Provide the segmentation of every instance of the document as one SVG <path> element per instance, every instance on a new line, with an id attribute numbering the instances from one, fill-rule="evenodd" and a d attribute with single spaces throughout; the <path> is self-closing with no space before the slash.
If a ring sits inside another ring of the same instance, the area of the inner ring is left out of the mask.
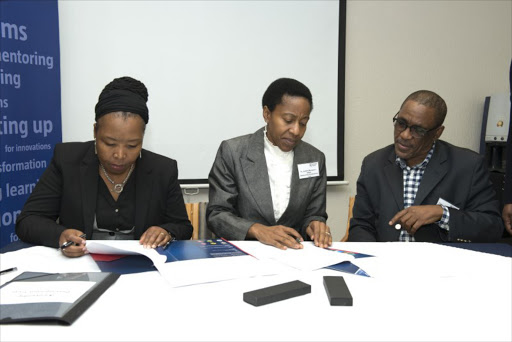
<path id="1" fill-rule="evenodd" d="M 209 239 L 207 240 L 182 240 L 174 241 L 165 248 L 159 247 L 152 249 L 147 249 L 134 240 L 89 240 L 86 244 L 88 250 L 102 271 L 122 273 L 122 274 L 135 273 L 147 271 L 154 271 L 156 266 L 162 264 L 175 261 L 181 261 L 199 259 L 205 259 L 238 256 L 244 256 L 248 254 L 227 241 L 222 239 Z M 145 262 L 139 258 L 129 258 L 126 256 L 143 256 L 148 258 L 151 262 Z"/>
<path id="2" fill-rule="evenodd" d="M 171 243 L 167 248 L 145 249 L 138 241 L 128 240 L 89 240 L 86 246 L 91 254 L 99 253 L 93 256 L 101 270 L 126 274 L 129 273 L 156 270 L 161 274 L 172 287 L 184 286 L 249 277 L 275 274 L 290 270 L 287 266 L 268 260 L 259 260 L 246 253 L 228 241 L 221 239 L 213 239 L 209 240 L 181 240 Z M 125 262 L 121 259 L 105 257 L 105 255 L 132 256 L 137 254 L 142 255 L 152 260 L 152 265 L 144 264 L 139 268 L 131 266 L 141 261 L 132 259 Z"/>
<path id="3" fill-rule="evenodd" d="M 0 324 L 6 324 L 33 321 L 51 322 L 55 321 L 70 325 L 86 310 L 119 278 L 118 274 L 102 272 L 91 272 L 47 274 L 35 272 L 24 272 L 0 288 Z"/>
<path id="4" fill-rule="evenodd" d="M 156 267 L 160 273 L 172 287 L 178 287 L 206 283 L 259 276 L 278 274 L 292 270 L 292 269 L 279 263 L 266 260 L 262 261 L 248 255 L 242 256 L 224 257 L 216 258 L 187 260 L 156 265 Z"/>
<path id="5" fill-rule="evenodd" d="M 293 268 L 304 271 L 310 271 L 337 264 L 346 261 L 350 261 L 354 260 L 354 256 L 346 253 L 336 253 L 327 249 L 316 247 L 313 242 L 302 242 L 303 249 L 293 249 L 289 248 L 285 250 L 281 250 L 273 246 L 266 245 L 261 243 L 253 243 L 253 241 L 235 241 L 231 243 L 260 260 L 272 260 Z"/>
<path id="6" fill-rule="evenodd" d="M 158 253 L 156 249 L 145 248 L 140 244 L 138 240 L 88 240 L 86 243 L 86 247 L 90 254 L 113 255 L 143 255 L 149 258 L 155 265 L 164 263 L 168 260 L 166 256 Z"/>
<path id="7" fill-rule="evenodd" d="M 337 264 L 326 267 L 326 268 L 342 272 L 368 277 L 371 277 L 368 273 L 353 262 L 344 262 Z M 334 251 L 340 253 L 345 253 L 353 255 L 355 259 L 365 258 L 370 257 L 374 257 L 373 255 L 337 249 L 332 248 L 328 248 L 329 250 Z M 356 262 L 357 264 L 357 259 Z"/>
<path id="8" fill-rule="evenodd" d="M 1 305 L 14 304 L 38 303 L 51 302 L 73 303 L 81 296 L 87 292 L 96 283 L 88 281 L 71 281 L 67 282 L 59 281 L 50 281 L 46 282 L 12 282 L 8 284 L 0 289 Z"/>
<path id="9" fill-rule="evenodd" d="M 17 271 L 5 274 L 0 277 L 0 285 L 2 285 L 18 276 L 26 271 L 34 272 L 53 273 L 82 272 L 99 272 L 100 270 L 96 262 L 92 259 L 90 255 L 85 255 L 79 258 L 70 258 L 64 255 L 61 251 L 54 248 L 38 246 L 31 247 L 1 254 L 1 261 L 2 269 L 16 267 Z"/>

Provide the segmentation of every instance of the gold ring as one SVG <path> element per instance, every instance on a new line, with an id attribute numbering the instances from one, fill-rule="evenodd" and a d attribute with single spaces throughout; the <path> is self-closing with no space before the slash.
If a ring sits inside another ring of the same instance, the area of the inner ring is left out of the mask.
<path id="1" fill-rule="evenodd" d="M 160 235 L 164 235 L 163 231 L 161 234 L 160 232 Z"/>
<path id="2" fill-rule="evenodd" d="M 326 233 L 324 234 L 331 235 L 331 233 L 326 231 L 327 232 L 323 232 Z"/>

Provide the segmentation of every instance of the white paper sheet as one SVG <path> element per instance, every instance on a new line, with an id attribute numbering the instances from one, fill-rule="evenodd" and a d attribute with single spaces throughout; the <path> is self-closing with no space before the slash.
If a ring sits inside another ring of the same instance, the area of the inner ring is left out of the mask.
<path id="1" fill-rule="evenodd" d="M 55 248 L 39 246 L 35 246 L 11 252 L 4 253 L 0 255 L 0 261 L 1 269 L 6 269 L 12 267 L 17 267 L 17 271 L 8 273 L 4 275 L 0 276 L 0 285 L 1 285 L 11 280 L 25 271 L 51 273 L 86 272 L 99 272 L 100 270 L 96 263 L 89 254 L 76 258 L 70 258 L 63 255 L 61 251 Z"/>
<path id="2" fill-rule="evenodd" d="M 19 282 L 15 281 L 0 289 L 0 302 L 2 305 L 13 304 L 40 303 L 73 303 L 96 283 L 91 281 L 54 281 L 34 282 L 30 281 L 26 282 Z"/>
<path id="3" fill-rule="evenodd" d="M 353 261 L 354 257 L 349 254 L 335 252 L 321 248 L 315 246 L 313 242 L 302 242 L 304 249 L 293 249 L 289 248 L 285 250 L 281 250 L 275 247 L 252 241 L 229 241 L 246 252 L 260 260 L 272 260 L 302 271 L 310 271 L 347 261 Z"/>
<path id="4" fill-rule="evenodd" d="M 140 244 L 138 240 L 88 240 L 86 243 L 86 248 L 90 253 L 105 254 L 135 255 L 139 254 L 144 255 L 151 259 L 155 265 L 165 263 L 167 259 L 165 255 L 159 254 L 155 249 L 149 248 L 145 248 Z"/>
<path id="5" fill-rule="evenodd" d="M 294 270 L 279 263 L 268 261 L 261 261 L 251 256 L 248 255 L 244 256 L 237 256 L 201 259 L 180 261 L 155 265 L 160 273 L 172 287 L 176 287 L 235 279 L 266 275 L 277 274 Z"/>

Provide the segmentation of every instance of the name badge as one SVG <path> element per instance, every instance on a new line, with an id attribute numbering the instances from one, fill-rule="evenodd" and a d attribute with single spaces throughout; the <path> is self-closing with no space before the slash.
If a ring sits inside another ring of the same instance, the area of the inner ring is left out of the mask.
<path id="1" fill-rule="evenodd" d="M 298 166 L 299 178 L 302 179 L 308 178 L 315 177 L 319 176 L 319 169 L 318 162 L 311 162 L 313 163 L 309 163 L 299 164 Z"/>
<path id="2" fill-rule="evenodd" d="M 460 210 L 459 208 L 447 201 L 442 198 L 439 198 L 437 204 L 438 205 L 443 205 L 449 208 L 454 208 L 452 209 Z"/>

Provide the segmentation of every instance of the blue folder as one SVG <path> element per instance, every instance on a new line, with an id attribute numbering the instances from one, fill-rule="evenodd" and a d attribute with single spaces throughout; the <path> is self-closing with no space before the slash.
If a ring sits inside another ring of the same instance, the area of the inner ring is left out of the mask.
<path id="1" fill-rule="evenodd" d="M 156 251 L 160 254 L 167 256 L 167 262 L 208 258 L 247 255 L 246 253 L 227 241 L 222 239 L 211 239 L 209 240 L 177 240 L 169 244 L 167 248 L 157 247 Z M 121 274 L 127 274 L 151 271 L 155 271 L 156 269 L 151 260 L 147 257 L 143 255 L 127 255 L 118 259 L 110 261 L 96 261 L 101 271 L 106 272 L 111 272 Z"/>
<path id="2" fill-rule="evenodd" d="M 371 276 L 356 265 L 348 261 L 346 261 L 341 263 L 325 267 L 325 268 L 334 270 L 351 274 L 364 276 L 369 277 Z M 360 253 L 343 250 L 333 249 L 332 247 L 327 249 L 337 252 L 349 254 L 353 255 L 355 259 L 369 257 L 375 257 L 371 255 Z"/>
<path id="3" fill-rule="evenodd" d="M 160 254 L 167 256 L 167 262 L 208 258 L 248 255 L 246 253 L 226 240 L 222 239 L 211 239 L 207 240 L 178 240 L 171 243 L 167 248 L 157 247 L 156 251 Z M 112 261 L 96 261 L 101 271 L 122 274 L 138 273 L 157 270 L 151 260 L 143 255 L 127 255 Z M 350 262 L 346 261 L 341 263 L 325 267 L 329 269 L 352 274 L 370 277 L 365 271 Z M 372 255 L 328 248 L 332 251 L 354 255 L 355 258 L 373 257 Z"/>

